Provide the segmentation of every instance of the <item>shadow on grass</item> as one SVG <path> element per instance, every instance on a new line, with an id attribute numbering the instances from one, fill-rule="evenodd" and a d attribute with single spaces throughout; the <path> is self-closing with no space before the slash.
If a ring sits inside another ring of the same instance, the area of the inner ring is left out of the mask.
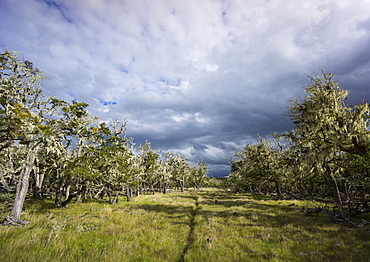
<path id="1" fill-rule="evenodd" d="M 59 207 L 55 205 L 54 199 L 39 199 L 27 198 L 24 204 L 24 210 L 32 212 L 32 213 L 43 214 L 50 212 L 50 211 L 67 209 L 71 208 L 72 209 L 76 206 L 74 205 L 83 204 L 88 204 L 88 203 L 96 205 L 106 205 L 108 201 L 90 200 L 84 200 L 84 201 L 80 203 L 76 203 L 72 202 L 69 204 L 69 207 Z"/>
<path id="2" fill-rule="evenodd" d="M 134 209 L 142 209 L 148 212 L 152 212 L 165 213 L 169 215 L 183 214 L 184 215 L 191 214 L 193 210 L 193 207 L 189 206 L 183 206 L 179 205 L 179 206 L 160 204 L 135 204 L 137 205 L 133 205 L 129 208 Z"/>
<path id="3" fill-rule="evenodd" d="M 58 207 L 56 207 L 53 200 L 48 199 L 42 200 L 44 199 L 33 199 L 31 198 L 26 200 L 24 205 L 24 209 L 27 210 L 31 211 L 35 213 L 39 213 L 41 214 L 49 212 L 51 210 L 58 209 Z"/>
<path id="4" fill-rule="evenodd" d="M 170 196 L 175 199 L 189 199 L 195 201 L 197 200 L 197 195 L 190 194 L 186 195 L 185 194 L 181 194 L 175 193 L 177 194 L 172 193 Z"/>
<path id="5" fill-rule="evenodd" d="M 216 200 L 217 199 L 230 200 L 241 199 L 245 200 L 247 198 L 251 200 L 273 200 L 273 197 L 266 195 L 255 193 L 234 193 L 227 191 L 215 191 L 217 192 L 212 192 L 206 193 L 208 192 L 203 192 L 199 193 L 200 196 L 201 194 L 204 198 Z"/>

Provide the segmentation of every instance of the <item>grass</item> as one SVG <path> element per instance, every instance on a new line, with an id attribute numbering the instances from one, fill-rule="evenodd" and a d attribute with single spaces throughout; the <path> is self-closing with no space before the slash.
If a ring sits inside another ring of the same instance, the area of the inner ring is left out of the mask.
<path id="1" fill-rule="evenodd" d="M 67 209 L 54 208 L 50 201 L 28 201 L 23 218 L 33 223 L 22 227 L 0 227 L 0 261 L 176 261 L 342 261 L 369 261 L 370 253 L 370 228 L 354 228 L 348 224 L 331 224 L 328 218 L 322 215 L 306 215 L 298 211 L 305 204 L 300 201 L 281 201 L 260 195 L 242 194 L 230 194 L 224 191 L 214 190 L 204 190 L 196 192 L 177 193 L 150 195 L 143 195 L 130 202 L 121 201 L 118 205 L 110 205 L 106 203 L 92 202 L 73 204 Z"/>

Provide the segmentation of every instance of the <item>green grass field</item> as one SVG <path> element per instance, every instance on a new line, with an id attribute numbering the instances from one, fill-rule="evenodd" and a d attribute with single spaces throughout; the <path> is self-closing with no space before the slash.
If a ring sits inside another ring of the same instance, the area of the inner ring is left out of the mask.
<path id="1" fill-rule="evenodd" d="M 370 227 L 356 228 L 348 224 L 333 224 L 323 215 L 309 215 L 299 212 L 300 208 L 306 204 L 300 201 L 283 201 L 260 195 L 242 194 L 231 194 L 221 190 L 204 189 L 196 192 L 144 195 L 136 198 L 131 202 L 122 201 L 117 205 L 95 202 L 72 204 L 66 210 L 53 207 L 52 202 L 38 201 L 27 201 L 23 218 L 32 222 L 24 227 L 0 227 L 0 261 L 38 261 L 199 261 L 339 261 L 370 261 Z"/>

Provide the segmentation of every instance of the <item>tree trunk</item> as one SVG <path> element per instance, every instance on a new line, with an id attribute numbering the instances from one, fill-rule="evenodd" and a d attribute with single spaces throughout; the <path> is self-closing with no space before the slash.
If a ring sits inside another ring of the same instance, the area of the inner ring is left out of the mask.
<path id="1" fill-rule="evenodd" d="M 65 199 L 68 199 L 69 198 L 71 185 L 69 184 L 65 186 Z"/>
<path id="2" fill-rule="evenodd" d="M 126 192 L 127 196 L 127 200 L 128 202 L 132 201 L 133 196 L 132 193 L 132 189 L 128 186 L 127 185 Z"/>
<path id="3" fill-rule="evenodd" d="M 87 187 L 88 186 L 84 185 L 78 190 L 76 197 L 76 199 L 75 203 L 82 203 L 82 195 L 84 195 L 85 200 L 86 198 L 87 191 Z"/>
<path id="4" fill-rule="evenodd" d="M 280 183 L 276 182 L 275 181 L 276 192 L 279 200 L 282 200 L 283 199 L 281 189 Z"/>
<path id="5" fill-rule="evenodd" d="M 33 195 L 33 198 L 38 199 L 42 199 L 42 193 L 41 191 L 44 178 L 44 174 L 42 171 L 41 173 L 37 163 L 37 158 L 34 160 L 36 161 L 35 165 L 34 176 Z"/>
<path id="6" fill-rule="evenodd" d="M 326 165 L 323 165 L 325 174 L 325 178 L 327 185 L 329 188 L 330 192 L 332 195 L 336 204 L 337 204 L 341 212 L 342 212 L 343 208 L 343 205 L 341 197 L 339 188 L 337 182 L 331 169 L 329 165 L 328 164 L 324 164 Z"/>
<path id="7" fill-rule="evenodd" d="M 3 191 L 7 193 L 10 191 L 9 188 L 8 184 L 5 179 L 4 177 L 4 173 L 2 169 L 1 168 L 0 166 L 0 178 L 1 182 L 0 180 L 1 188 L 0 188 L 1 190 L 0 191 Z"/>
<path id="8" fill-rule="evenodd" d="M 119 194 L 118 193 L 114 196 L 113 201 L 112 205 L 113 203 L 113 205 L 118 204 L 119 200 Z"/>
<path id="9" fill-rule="evenodd" d="M 10 214 L 3 222 L 3 224 L 20 225 L 28 224 L 29 222 L 20 219 L 21 214 L 28 189 L 29 183 L 29 177 L 33 167 L 34 161 L 39 147 L 38 144 L 32 147 L 28 153 L 21 172 L 17 186 L 15 199 L 13 203 L 12 209 Z"/>
<path id="10" fill-rule="evenodd" d="M 61 203 L 61 207 L 68 207 L 68 205 L 77 194 L 75 193 L 73 194 L 68 194 L 68 197 Z"/>
<path id="11" fill-rule="evenodd" d="M 63 176 L 59 174 L 59 172 L 57 169 L 58 174 L 57 175 L 58 182 L 56 191 L 55 196 L 55 205 L 57 206 L 61 206 L 62 202 L 63 193 L 64 181 L 65 180 Z"/>
<path id="12" fill-rule="evenodd" d="M 181 192 L 184 192 L 185 183 L 183 178 L 181 181 L 180 179 L 180 184 Z"/>
<path id="13" fill-rule="evenodd" d="M 150 191 L 154 196 L 155 192 L 154 184 L 151 184 L 150 187 Z"/>

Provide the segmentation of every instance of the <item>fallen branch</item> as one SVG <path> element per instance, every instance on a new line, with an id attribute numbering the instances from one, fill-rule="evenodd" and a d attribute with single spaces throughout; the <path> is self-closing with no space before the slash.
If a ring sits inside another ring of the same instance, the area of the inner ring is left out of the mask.
<path id="1" fill-rule="evenodd" d="M 346 222 L 357 228 L 361 228 L 366 225 L 369 224 L 370 224 L 370 222 L 365 220 L 361 220 L 363 221 L 361 223 L 357 224 L 347 218 L 346 219 L 345 217 L 344 222 Z"/>

